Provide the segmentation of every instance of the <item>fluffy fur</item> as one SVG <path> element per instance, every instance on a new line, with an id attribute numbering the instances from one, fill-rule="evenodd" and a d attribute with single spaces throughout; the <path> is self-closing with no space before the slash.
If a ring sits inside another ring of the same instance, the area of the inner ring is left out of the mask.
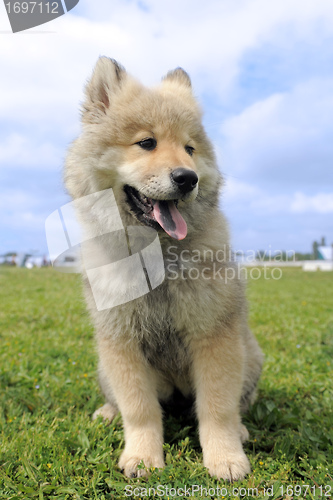
<path id="1" fill-rule="evenodd" d="M 226 279 L 228 271 L 235 264 L 229 261 L 229 240 L 227 224 L 218 207 L 218 200 L 221 177 L 217 167 L 214 152 L 201 123 L 201 111 L 193 95 L 189 76 L 179 68 L 171 72 L 154 88 L 146 88 L 134 79 L 115 61 L 102 57 L 98 61 L 92 76 L 86 87 L 86 95 L 82 113 L 82 133 L 69 150 L 65 170 L 65 184 L 74 200 L 112 187 L 124 226 L 151 224 L 158 231 L 166 266 L 166 278 L 160 286 L 138 299 L 105 311 L 97 311 L 88 280 L 83 273 L 86 301 L 95 326 L 99 361 L 99 380 L 107 403 L 93 414 L 110 421 L 121 411 L 125 434 L 125 448 L 118 464 L 128 477 L 147 473 L 136 468 L 142 459 L 147 468 L 164 466 L 162 415 L 160 402 L 169 400 L 175 388 L 185 396 L 194 396 L 204 463 L 211 474 L 229 481 L 240 479 L 250 472 L 249 462 L 241 445 L 249 434 L 241 423 L 240 410 L 246 410 L 255 397 L 255 389 L 261 371 L 262 353 L 248 326 L 243 282 L 238 278 Z M 172 239 L 152 217 L 136 213 L 129 201 L 125 186 L 129 186 L 146 199 L 161 200 L 176 200 L 177 209 L 187 224 L 187 236 L 181 240 Z M 114 229 L 102 199 L 92 218 L 93 207 L 79 210 L 78 216 L 86 230 L 99 228 L 102 235 Z M 179 167 L 195 172 L 199 181 L 189 192 L 181 193 L 171 178 L 172 172 Z M 178 256 L 176 268 L 184 273 L 176 278 L 168 265 L 171 249 Z M 101 258 L 107 250 L 107 236 L 105 241 L 96 241 L 94 249 Z M 154 138 L 156 145 L 151 151 L 141 141 Z M 189 273 L 194 265 L 201 278 L 190 280 Z M 194 253 L 203 257 L 194 263 L 186 257 Z M 100 286 L 106 296 L 110 285 L 106 279 Z M 214 265 L 218 265 L 221 274 L 214 279 Z M 224 259 L 214 257 L 221 248 L 225 253 Z M 213 258 L 205 258 L 207 250 Z"/>

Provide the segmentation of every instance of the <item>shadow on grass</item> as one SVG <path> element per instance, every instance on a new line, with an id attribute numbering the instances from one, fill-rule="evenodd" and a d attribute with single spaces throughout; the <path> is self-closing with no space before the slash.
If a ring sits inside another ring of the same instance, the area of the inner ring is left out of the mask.
<path id="1" fill-rule="evenodd" d="M 294 461 L 298 464 L 308 458 L 314 465 L 322 463 L 323 456 L 327 455 L 329 449 L 333 450 L 333 431 L 325 427 L 325 416 L 322 411 L 322 406 L 316 410 L 311 403 L 311 397 L 306 390 L 297 393 L 297 398 L 292 398 L 283 390 L 278 389 L 270 392 L 269 397 L 263 393 L 259 393 L 258 399 L 242 419 L 250 434 L 250 439 L 245 445 L 246 453 L 259 454 L 284 457 L 286 461 Z M 198 423 L 194 413 L 193 400 L 180 400 L 178 394 L 169 405 L 164 405 L 164 422 L 165 442 L 173 446 L 185 438 L 189 438 L 189 446 L 197 452 L 201 451 L 198 435 Z"/>

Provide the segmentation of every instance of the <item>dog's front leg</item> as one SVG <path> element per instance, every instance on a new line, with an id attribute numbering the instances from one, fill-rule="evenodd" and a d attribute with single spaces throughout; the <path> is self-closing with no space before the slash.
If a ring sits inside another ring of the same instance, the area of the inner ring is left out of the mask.
<path id="1" fill-rule="evenodd" d="M 138 470 L 137 467 L 142 460 L 146 468 L 154 467 L 159 468 L 164 468 L 163 447 L 162 411 L 157 397 L 156 378 L 153 371 L 144 358 L 139 348 L 134 342 L 130 344 L 104 337 L 98 340 L 98 348 L 100 360 L 100 369 L 103 370 L 103 375 L 109 382 L 118 406 L 122 415 L 125 435 L 125 448 L 120 458 L 119 466 L 124 472 L 126 476 L 131 477 L 146 475 L 146 471 L 142 469 Z"/>
<path id="2" fill-rule="evenodd" d="M 230 481 L 241 479 L 250 471 L 250 465 L 241 445 L 241 424 L 239 407 L 242 387 L 243 367 L 243 347 L 236 327 L 224 333 L 211 336 L 191 343 L 193 359 L 193 376 L 196 395 L 196 402 L 199 427 L 200 440 L 203 452 L 203 461 L 211 475 Z"/>

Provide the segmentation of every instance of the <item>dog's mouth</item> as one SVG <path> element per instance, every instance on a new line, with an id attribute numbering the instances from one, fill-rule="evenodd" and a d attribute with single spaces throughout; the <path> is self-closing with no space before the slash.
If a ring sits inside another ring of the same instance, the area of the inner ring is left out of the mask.
<path id="1" fill-rule="evenodd" d="M 177 208 L 178 200 L 157 200 L 146 197 L 134 188 L 131 186 L 127 185 L 123 188 L 127 196 L 127 201 L 132 211 L 138 220 L 156 229 L 162 228 L 168 235 L 177 240 L 181 240 L 185 238 L 187 234 L 187 225 L 185 221 Z"/>

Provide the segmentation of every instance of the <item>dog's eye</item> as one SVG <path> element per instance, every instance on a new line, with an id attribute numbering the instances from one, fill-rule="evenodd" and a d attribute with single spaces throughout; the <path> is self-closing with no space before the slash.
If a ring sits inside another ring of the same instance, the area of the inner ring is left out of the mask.
<path id="1" fill-rule="evenodd" d="M 195 151 L 195 148 L 191 146 L 187 145 L 186 147 L 185 145 L 185 151 L 191 156 L 192 156 L 194 151 Z"/>
<path id="2" fill-rule="evenodd" d="M 151 151 L 155 149 L 157 145 L 157 143 L 156 139 L 152 138 L 147 138 L 135 143 L 138 145 L 143 149 L 148 150 L 146 151 Z"/>

